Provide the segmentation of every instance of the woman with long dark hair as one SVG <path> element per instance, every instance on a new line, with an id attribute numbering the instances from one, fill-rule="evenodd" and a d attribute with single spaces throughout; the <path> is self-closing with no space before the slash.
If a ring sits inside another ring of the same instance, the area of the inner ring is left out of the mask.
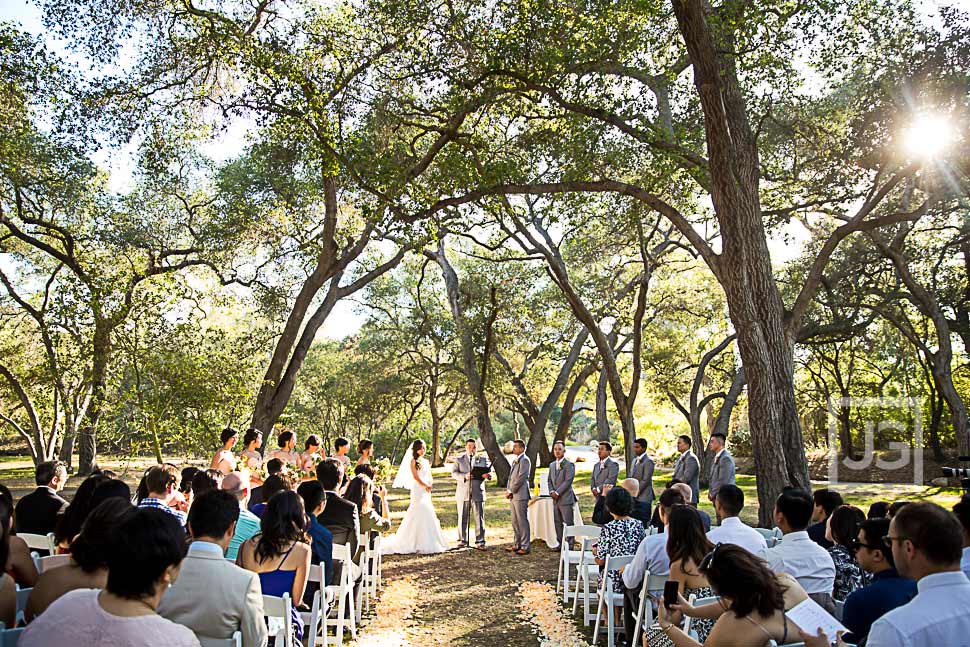
<path id="1" fill-rule="evenodd" d="M 692 606 L 683 595 L 678 595 L 678 602 L 668 611 L 662 603 L 658 608 L 658 625 L 673 646 L 680 647 L 696 647 L 702 644 L 706 647 L 764 647 L 771 639 L 783 645 L 797 639 L 799 629 L 784 615 L 786 611 L 809 597 L 793 577 L 784 573 L 774 574 L 764 561 L 741 547 L 729 544 L 718 544 L 699 562 L 698 572 L 708 579 L 712 592 L 721 598 L 716 602 L 697 607 Z M 714 619 L 714 625 L 704 642 L 700 643 L 683 632 L 678 626 L 683 614 L 698 619 Z"/>
<path id="2" fill-rule="evenodd" d="M 263 594 L 279 597 L 288 592 L 294 605 L 293 621 L 297 639 L 303 638 L 303 623 L 296 609 L 303 599 L 312 557 L 310 542 L 306 534 L 307 522 L 303 500 L 297 493 L 287 489 L 272 496 L 269 500 L 261 520 L 261 532 L 242 544 L 237 560 L 238 565 L 259 575 Z"/>
<path id="3" fill-rule="evenodd" d="M 694 508 L 688 505 L 675 505 L 667 516 L 667 539 L 666 550 L 670 563 L 669 579 L 678 582 L 678 590 L 686 598 L 693 594 L 698 598 L 710 597 L 714 594 L 706 576 L 700 572 L 699 565 L 715 546 L 707 538 L 701 517 Z M 691 629 L 696 631 L 701 642 L 706 639 L 714 624 L 712 619 L 699 618 L 691 624 Z M 649 642 L 653 646 L 669 646 L 673 642 L 657 627 L 651 630 L 652 636 Z"/>
<path id="4" fill-rule="evenodd" d="M 117 529 L 135 509 L 128 499 L 116 497 L 107 499 L 91 511 L 78 534 L 70 544 L 71 561 L 68 565 L 52 569 L 41 574 L 30 595 L 25 613 L 28 622 L 48 608 L 56 600 L 71 590 L 90 588 L 103 589 L 107 581 L 107 559 Z"/>
<path id="5" fill-rule="evenodd" d="M 418 438 L 412 444 L 409 452 L 406 452 L 392 487 L 410 489 L 410 504 L 396 533 L 388 538 L 382 545 L 382 553 L 387 554 L 431 554 L 445 552 L 449 547 L 440 526 L 431 495 L 433 484 L 430 463 L 424 456 L 426 449 L 425 442 Z"/>
<path id="6" fill-rule="evenodd" d="M 863 511 L 855 506 L 843 505 L 835 509 L 828 519 L 826 529 L 826 539 L 833 542 L 833 546 L 828 549 L 835 565 L 836 573 L 832 595 L 834 600 L 843 601 L 853 592 L 867 585 L 869 581 L 855 558 L 855 543 L 860 526 L 866 520 Z"/>
<path id="7" fill-rule="evenodd" d="M 66 506 L 55 527 L 55 540 L 59 553 L 66 552 L 71 542 L 78 534 L 85 520 L 93 508 L 90 504 L 91 499 L 97 486 L 110 478 L 100 473 L 96 473 L 89 476 L 79 485 L 70 503 Z"/>
<path id="8" fill-rule="evenodd" d="M 350 480 L 343 497 L 356 505 L 359 513 L 361 534 L 376 532 L 383 532 L 389 530 L 391 523 L 389 518 L 383 516 L 375 510 L 373 498 L 375 487 L 373 481 L 365 475 L 359 475 Z M 386 500 L 382 496 L 383 509 L 387 509 Z"/>
<path id="9" fill-rule="evenodd" d="M 0 541 L 4 546 L 6 551 L 2 563 L 4 572 L 11 576 L 17 585 L 23 588 L 33 587 L 38 577 L 38 573 L 26 542 L 21 538 L 12 534 L 14 505 L 12 495 L 7 487 L 0 483 L 0 499 L 4 504 L 0 509 Z"/>

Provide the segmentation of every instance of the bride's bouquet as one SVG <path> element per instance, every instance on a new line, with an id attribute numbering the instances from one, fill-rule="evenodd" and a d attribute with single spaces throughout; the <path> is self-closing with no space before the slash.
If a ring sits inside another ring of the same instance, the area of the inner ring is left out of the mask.
<path id="1" fill-rule="evenodd" d="M 374 471 L 374 482 L 378 485 L 382 485 L 389 481 L 391 474 L 393 468 L 390 461 L 387 457 L 382 457 L 370 463 Z"/>

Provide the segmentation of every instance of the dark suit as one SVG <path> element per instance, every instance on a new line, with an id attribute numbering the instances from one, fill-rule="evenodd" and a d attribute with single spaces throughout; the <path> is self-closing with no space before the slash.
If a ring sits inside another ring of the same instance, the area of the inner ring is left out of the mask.
<path id="1" fill-rule="evenodd" d="M 358 538 L 360 531 L 359 513 L 355 504 L 339 496 L 336 492 L 327 491 L 327 500 L 323 511 L 317 517 L 318 522 L 332 533 L 333 544 L 347 544 L 356 562 L 358 549 Z M 341 574 L 341 565 L 334 564 L 334 581 L 339 581 Z"/>
<path id="2" fill-rule="evenodd" d="M 67 503 L 64 499 L 57 495 L 50 487 L 40 486 L 33 492 L 21 498 L 15 508 L 15 533 L 30 533 L 44 535 L 54 531 L 56 525 L 58 514 Z"/>
<path id="3" fill-rule="evenodd" d="M 645 529 L 649 530 L 651 523 L 651 508 L 650 504 L 644 501 L 633 499 L 633 509 L 630 515 L 633 518 L 641 521 Z"/>
<path id="4" fill-rule="evenodd" d="M 247 507 L 251 513 L 254 507 L 260 503 L 264 503 L 262 490 L 263 486 L 261 485 L 252 489 Z"/>
<path id="5" fill-rule="evenodd" d="M 831 548 L 834 544 L 825 538 L 826 531 L 827 519 L 811 525 L 807 528 L 808 536 L 817 544 L 826 549 Z"/>

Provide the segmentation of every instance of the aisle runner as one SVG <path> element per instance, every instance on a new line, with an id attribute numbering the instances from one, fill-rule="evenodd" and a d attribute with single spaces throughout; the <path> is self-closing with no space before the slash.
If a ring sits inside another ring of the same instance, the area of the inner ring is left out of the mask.
<path id="1" fill-rule="evenodd" d="M 518 606 L 527 620 L 534 628 L 539 637 L 540 647 L 590 647 L 583 636 L 576 629 L 573 617 L 562 610 L 559 605 L 559 599 L 553 587 L 549 583 L 523 582 L 518 589 L 519 597 Z"/>
<path id="2" fill-rule="evenodd" d="M 358 634 L 355 645 L 370 647 L 410 647 L 406 632 L 419 601 L 418 588 L 410 578 L 385 582 L 374 616 Z"/>

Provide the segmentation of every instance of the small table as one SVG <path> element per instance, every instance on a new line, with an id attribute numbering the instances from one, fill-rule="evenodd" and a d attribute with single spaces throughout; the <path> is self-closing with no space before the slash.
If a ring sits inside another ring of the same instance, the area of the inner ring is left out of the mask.
<path id="1" fill-rule="evenodd" d="M 541 496 L 530 500 L 528 508 L 528 518 L 530 526 L 532 540 L 542 540 L 551 548 L 559 548 L 555 524 L 554 515 L 555 503 L 551 497 Z M 574 505 L 573 518 L 573 525 L 583 524 L 578 501 Z"/>

